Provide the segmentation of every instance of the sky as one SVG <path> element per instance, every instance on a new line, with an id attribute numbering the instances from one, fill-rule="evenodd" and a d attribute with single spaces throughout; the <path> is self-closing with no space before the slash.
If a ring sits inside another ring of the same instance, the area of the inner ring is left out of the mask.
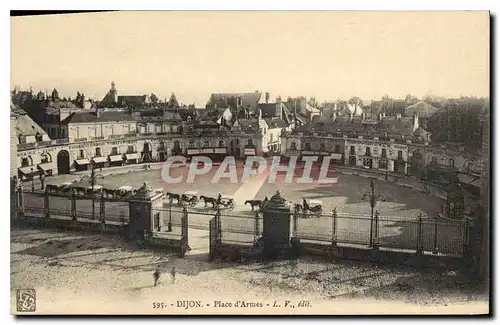
<path id="1" fill-rule="evenodd" d="M 77 90 L 97 100 L 102 100 L 114 80 L 119 95 L 135 95 L 155 93 L 160 98 L 168 98 L 173 91 L 180 102 L 203 108 L 212 92 L 269 92 L 272 98 L 294 96 L 315 97 L 318 101 L 346 99 L 356 95 L 364 100 L 378 99 L 385 94 L 400 98 L 410 93 L 419 97 L 431 94 L 453 97 L 462 95 L 489 96 L 489 12 L 221 12 L 148 12 L 144 11 L 16 17 L 11 17 L 11 88 L 18 84 L 23 90 L 32 87 L 34 92 L 57 88 L 61 96 L 76 98 Z"/>

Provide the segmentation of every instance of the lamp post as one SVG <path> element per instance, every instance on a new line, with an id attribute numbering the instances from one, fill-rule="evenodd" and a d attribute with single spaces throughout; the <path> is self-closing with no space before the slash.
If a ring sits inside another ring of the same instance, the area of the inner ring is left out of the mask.
<path id="1" fill-rule="evenodd" d="M 376 194 L 375 193 L 375 189 L 374 182 L 373 178 L 371 178 L 370 183 L 370 191 L 364 194 L 362 198 L 364 200 L 368 199 L 369 201 L 370 206 L 371 210 L 370 225 L 370 237 L 369 241 L 370 247 L 373 247 L 373 229 L 374 213 L 374 209 L 378 201 L 385 201 L 385 199 L 380 193 Z"/>
<path id="2" fill-rule="evenodd" d="M 31 189 L 33 193 L 35 191 L 34 180 L 34 168 L 31 168 L 31 180 L 32 187 Z"/>
<path id="3" fill-rule="evenodd" d="M 90 179 L 91 186 L 92 204 L 92 220 L 96 219 L 95 218 L 95 207 L 94 192 L 93 194 L 95 183 L 95 173 L 94 164 L 91 160 L 90 165 L 91 170 Z"/>

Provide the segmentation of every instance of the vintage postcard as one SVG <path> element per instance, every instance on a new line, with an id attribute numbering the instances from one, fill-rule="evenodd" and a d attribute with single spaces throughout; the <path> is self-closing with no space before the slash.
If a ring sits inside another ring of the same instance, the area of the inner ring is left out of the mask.
<path id="1" fill-rule="evenodd" d="M 252 11 L 126 12 L 56 14 L 11 17 L 10 187 L 11 233 L 11 313 L 17 315 L 64 314 L 246 315 L 489 314 L 490 194 L 490 12 L 361 12 Z"/>

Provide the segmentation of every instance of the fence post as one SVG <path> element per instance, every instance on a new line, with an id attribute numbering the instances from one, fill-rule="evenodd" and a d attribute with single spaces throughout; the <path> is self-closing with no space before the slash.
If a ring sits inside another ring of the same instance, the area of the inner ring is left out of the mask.
<path id="1" fill-rule="evenodd" d="M 337 244 L 337 212 L 335 207 L 332 212 L 332 246 L 336 246 Z"/>
<path id="2" fill-rule="evenodd" d="M 77 221 L 76 210 L 76 192 L 74 191 L 72 191 L 71 200 L 71 212 L 72 220 Z"/>
<path id="3" fill-rule="evenodd" d="M 438 254 L 437 240 L 438 234 L 438 216 L 436 216 L 434 220 L 434 243 L 432 253 L 434 254 Z"/>
<path id="4" fill-rule="evenodd" d="M 379 212 L 377 211 L 375 212 L 374 221 L 374 235 L 372 249 L 377 250 L 379 246 L 379 241 L 378 243 L 379 236 L 378 232 L 379 226 Z"/>
<path id="5" fill-rule="evenodd" d="M 260 232 L 259 217 L 259 211 L 255 212 L 255 226 L 254 239 L 254 243 L 257 242 L 257 241 L 260 236 Z"/>
<path id="6" fill-rule="evenodd" d="M 469 231 L 470 224 L 470 220 L 471 219 L 467 218 L 465 220 L 465 228 L 463 248 L 463 253 L 464 257 L 468 255 L 469 249 L 470 234 Z"/>
<path id="7" fill-rule="evenodd" d="M 422 238 L 423 234 L 422 230 L 423 222 L 422 214 L 420 213 L 418 217 L 417 239 L 417 244 L 416 253 L 419 255 L 423 253 L 423 242 Z"/>
<path id="8" fill-rule="evenodd" d="M 168 232 L 172 232 L 172 201 L 170 198 L 169 203 L 169 210 L 168 208 L 169 213 L 168 230 L 167 228 Z"/>
<path id="9" fill-rule="evenodd" d="M 100 209 L 100 221 L 103 228 L 105 227 L 105 202 L 104 193 L 102 192 L 101 191 Z"/>
<path id="10" fill-rule="evenodd" d="M 50 205 L 49 194 L 45 188 L 44 195 L 44 206 L 45 218 L 50 218 Z"/>
<path id="11" fill-rule="evenodd" d="M 22 216 L 25 214 L 24 211 L 24 191 L 22 182 L 19 179 L 18 194 L 18 201 L 19 199 L 18 206 L 19 209 L 18 213 L 21 217 Z"/>
<path id="12" fill-rule="evenodd" d="M 293 224 L 292 235 L 293 237 L 297 237 L 298 227 L 298 216 L 299 212 L 296 210 L 294 210 L 293 215 Z"/>
<path id="13" fill-rule="evenodd" d="M 216 214 L 216 218 L 217 236 L 217 243 L 220 244 L 221 242 L 222 237 L 221 222 L 221 213 L 220 208 L 221 207 L 217 206 Z"/>

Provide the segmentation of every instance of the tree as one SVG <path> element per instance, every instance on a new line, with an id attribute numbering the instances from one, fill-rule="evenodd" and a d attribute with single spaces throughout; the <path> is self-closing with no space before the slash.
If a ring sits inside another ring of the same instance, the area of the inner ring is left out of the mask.
<path id="1" fill-rule="evenodd" d="M 159 100 L 157 96 L 153 93 L 151 93 L 150 98 L 151 103 L 155 103 L 154 104 L 158 103 Z"/>

